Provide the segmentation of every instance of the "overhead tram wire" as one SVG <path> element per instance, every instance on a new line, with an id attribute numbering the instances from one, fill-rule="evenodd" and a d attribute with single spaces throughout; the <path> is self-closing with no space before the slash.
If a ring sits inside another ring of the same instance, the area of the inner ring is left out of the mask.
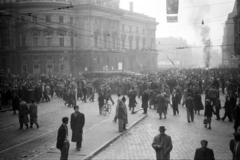
<path id="1" fill-rule="evenodd" d="M 74 4 L 74 5 L 71 3 L 69 3 L 71 4 L 63 7 L 58 7 L 50 9 L 43 10 L 39 10 L 35 12 L 29 12 L 28 14 L 38 13 L 51 11 L 58 10 L 66 10 L 82 5 L 86 4 L 90 4 L 90 2 L 88 3 L 84 3 Z M 222 4 L 227 4 L 225 3 L 232 4 L 230 3 L 235 1 L 224 1 L 222 2 L 215 3 L 209 4 L 204 4 L 200 5 L 202 4 L 196 5 L 191 6 L 193 5 L 186 6 L 188 5 L 185 6 L 181 6 L 185 9 L 186 8 L 192 8 L 204 6 L 212 6 Z M 106 0 L 103 2 L 110 2 L 114 0 L 112 0 Z"/>

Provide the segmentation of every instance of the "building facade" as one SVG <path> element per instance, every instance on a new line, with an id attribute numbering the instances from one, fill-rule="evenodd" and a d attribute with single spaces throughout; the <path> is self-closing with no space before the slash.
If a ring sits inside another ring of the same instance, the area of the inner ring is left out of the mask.
<path id="1" fill-rule="evenodd" d="M 144 15 L 133 12 L 132 7 L 130 11 L 119 9 L 119 0 L 30 0 L 0 0 L 0 7 L 0 65 L 1 69 L 6 70 L 17 74 L 21 73 L 40 74 L 76 74 L 86 71 L 122 70 L 135 71 L 152 70 L 157 67 L 157 53 L 155 47 L 155 33 L 157 24 L 155 19 Z"/>

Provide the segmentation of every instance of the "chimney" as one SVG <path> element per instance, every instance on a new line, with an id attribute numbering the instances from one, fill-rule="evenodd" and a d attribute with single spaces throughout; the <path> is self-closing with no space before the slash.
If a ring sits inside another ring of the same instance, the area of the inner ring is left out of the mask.
<path id="1" fill-rule="evenodd" d="M 129 4 L 129 9 L 132 13 L 133 11 L 133 4 L 132 0 Z"/>

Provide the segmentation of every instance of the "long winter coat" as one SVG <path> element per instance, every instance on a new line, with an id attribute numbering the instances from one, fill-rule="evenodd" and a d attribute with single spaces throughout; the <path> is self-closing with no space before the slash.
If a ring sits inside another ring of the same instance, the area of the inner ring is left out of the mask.
<path id="1" fill-rule="evenodd" d="M 123 120 L 123 121 L 126 125 L 128 122 L 127 108 L 125 104 L 126 103 L 124 103 L 120 100 L 117 106 L 116 111 L 116 116 L 114 116 L 118 119 Z"/>
<path id="2" fill-rule="evenodd" d="M 85 122 L 85 117 L 83 113 L 78 112 L 76 113 L 77 112 L 71 114 L 71 123 L 70 121 L 72 132 L 72 142 L 76 142 L 81 141 L 82 137 L 83 129 Z"/>
<path id="3" fill-rule="evenodd" d="M 194 109 L 197 111 L 205 109 L 203 107 L 201 96 L 200 94 L 195 94 L 194 97 Z"/>
<path id="4" fill-rule="evenodd" d="M 38 113 L 37 109 L 37 105 L 34 103 L 32 104 L 30 104 L 29 110 L 30 118 L 30 122 L 33 123 L 37 122 L 37 113 Z"/>
<path id="5" fill-rule="evenodd" d="M 207 103 L 205 106 L 205 111 L 204 115 L 207 117 L 211 118 L 213 114 L 214 110 L 213 112 L 213 106 L 211 104 Z"/>
<path id="6" fill-rule="evenodd" d="M 148 108 L 148 106 L 149 96 L 147 92 L 145 92 L 147 91 L 143 92 L 142 99 L 142 108 Z"/>
<path id="7" fill-rule="evenodd" d="M 18 113 L 19 117 L 19 122 L 22 123 L 28 123 L 29 121 L 28 115 L 29 111 L 28 107 L 26 103 L 27 102 L 22 101 L 20 104 L 19 109 L 19 115 Z"/>
<path id="8" fill-rule="evenodd" d="M 68 130 L 67 126 L 66 126 L 62 124 L 59 128 L 58 131 L 57 139 L 56 148 L 58 148 L 60 151 L 62 149 L 65 141 L 67 141 L 68 131 Z"/>
<path id="9" fill-rule="evenodd" d="M 170 158 L 170 153 L 173 147 L 171 137 L 165 134 L 160 134 L 156 136 L 155 136 L 153 141 L 152 146 L 155 150 L 156 152 L 156 156 L 157 160 L 169 160 Z"/>

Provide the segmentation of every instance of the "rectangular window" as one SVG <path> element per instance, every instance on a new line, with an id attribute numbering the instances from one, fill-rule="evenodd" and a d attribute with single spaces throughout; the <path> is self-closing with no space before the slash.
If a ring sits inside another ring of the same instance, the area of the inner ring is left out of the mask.
<path id="1" fill-rule="evenodd" d="M 72 35 L 70 39 L 71 47 L 75 46 L 74 45 L 74 37 Z"/>
<path id="2" fill-rule="evenodd" d="M 136 28 L 136 34 L 140 33 L 139 32 L 139 28 L 137 26 Z"/>
<path id="3" fill-rule="evenodd" d="M 104 39 L 104 48 L 107 48 L 107 36 L 105 34 Z"/>
<path id="4" fill-rule="evenodd" d="M 139 47 L 139 38 L 137 38 L 136 41 L 136 48 L 138 51 Z"/>
<path id="5" fill-rule="evenodd" d="M 125 39 L 122 39 L 122 49 L 126 48 L 125 47 Z"/>
<path id="6" fill-rule="evenodd" d="M 64 17 L 63 16 L 59 16 L 59 23 L 62 24 L 64 23 Z"/>
<path id="7" fill-rule="evenodd" d="M 60 37 L 59 39 L 59 43 L 62 48 L 64 45 L 64 37 Z"/>
<path id="8" fill-rule="evenodd" d="M 142 48 L 145 49 L 145 42 L 146 44 L 145 40 L 146 41 L 144 37 L 142 43 Z"/>
<path id="9" fill-rule="evenodd" d="M 240 19 L 238 22 L 238 33 L 240 33 Z"/>
<path id="10" fill-rule="evenodd" d="M 129 33 L 133 32 L 132 31 L 132 26 L 129 26 Z"/>
<path id="11" fill-rule="evenodd" d="M 25 63 L 22 67 L 22 70 L 25 74 L 27 71 L 27 65 Z"/>
<path id="12" fill-rule="evenodd" d="M 122 32 L 126 31 L 125 30 L 125 26 L 126 25 L 122 24 Z"/>
<path id="13" fill-rule="evenodd" d="M 70 23 L 72 26 L 73 22 L 73 17 L 70 17 Z"/>
<path id="14" fill-rule="evenodd" d="M 129 37 L 129 49 L 132 49 L 132 37 Z"/>
<path id="15" fill-rule="evenodd" d="M 32 16 L 32 21 L 33 23 L 37 23 L 37 16 Z"/>
<path id="16" fill-rule="evenodd" d="M 22 47 L 25 47 L 26 45 L 26 36 L 24 35 L 22 35 Z"/>
<path id="17" fill-rule="evenodd" d="M 46 22 L 49 23 L 51 22 L 51 16 L 50 15 L 46 15 Z"/>
<path id="18" fill-rule="evenodd" d="M 47 44 L 48 48 L 50 45 L 51 47 L 52 39 L 51 37 L 47 37 L 46 40 L 47 40 Z"/>
<path id="19" fill-rule="evenodd" d="M 33 47 L 37 47 L 38 45 L 38 37 L 33 37 Z"/>

